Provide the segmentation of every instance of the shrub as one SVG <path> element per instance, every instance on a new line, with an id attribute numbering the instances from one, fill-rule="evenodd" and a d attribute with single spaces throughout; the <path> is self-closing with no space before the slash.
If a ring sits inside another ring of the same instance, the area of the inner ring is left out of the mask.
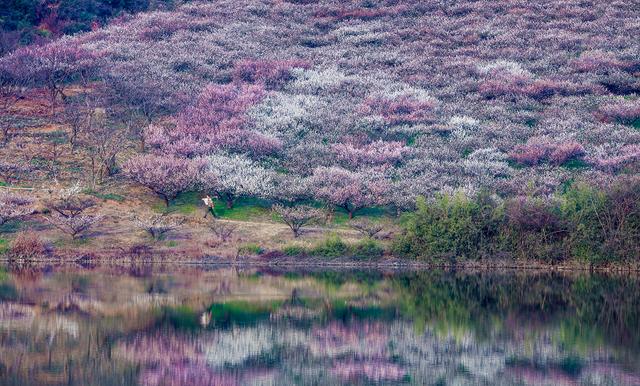
<path id="1" fill-rule="evenodd" d="M 401 255 L 419 258 L 442 257 L 481 257 L 489 252 L 500 221 L 494 200 L 485 194 L 480 194 L 474 199 L 468 198 L 462 194 L 444 195 L 437 198 L 433 203 L 429 203 L 423 198 L 419 198 L 416 211 L 405 216 L 402 226 L 402 232 L 396 241 L 393 248 L 395 252 Z"/>
<path id="2" fill-rule="evenodd" d="M 356 258 L 361 259 L 374 259 L 382 257 L 384 253 L 384 248 L 380 244 L 380 243 L 370 238 L 367 238 L 359 241 L 351 247 L 351 255 Z"/>
<path id="3" fill-rule="evenodd" d="M 50 253 L 49 249 L 46 243 L 39 238 L 34 232 L 22 232 L 17 235 L 15 239 L 11 242 L 10 247 L 7 253 L 8 256 L 11 261 L 19 261 L 17 260 L 28 261 L 45 257 Z"/>
<path id="4" fill-rule="evenodd" d="M 560 207 L 557 200 L 550 201 L 545 199 L 526 197 L 519 197 L 507 201 L 504 205 L 505 220 L 500 230 L 501 250 L 510 252 L 514 258 L 533 258 L 554 261 L 562 260 L 567 257 L 563 243 L 564 238 L 567 234 L 566 223 L 561 218 Z"/>
<path id="5" fill-rule="evenodd" d="M 300 245 L 290 244 L 291 245 L 286 245 L 282 250 L 283 253 L 288 256 L 298 256 L 305 255 L 307 251 L 306 248 Z"/>
<path id="6" fill-rule="evenodd" d="M 237 228 L 237 226 L 233 224 L 213 219 L 215 220 L 211 223 L 209 225 L 210 230 L 214 233 L 219 240 L 224 243 L 231 239 L 233 234 Z"/>
<path id="7" fill-rule="evenodd" d="M 567 245 L 572 255 L 576 258 L 594 264 L 610 261 L 619 261 L 637 259 L 640 248 L 640 181 L 636 178 L 626 178 L 605 189 L 592 186 L 583 183 L 579 183 L 573 186 L 563 195 L 562 214 L 569 224 Z"/>
<path id="8" fill-rule="evenodd" d="M 310 249 L 310 254 L 315 256 L 330 257 L 339 257 L 347 255 L 349 251 L 349 247 L 338 235 L 332 234 L 325 239 L 314 246 Z"/>
<path id="9" fill-rule="evenodd" d="M 249 244 L 244 244 L 238 247 L 238 255 L 242 256 L 247 255 L 259 255 L 263 253 L 264 249 L 260 246 L 258 244 L 252 243 L 247 243 Z"/>
<path id="10" fill-rule="evenodd" d="M 503 252 L 517 258 L 538 259 L 555 262 L 571 258 L 591 264 L 600 264 L 610 262 L 628 262 L 639 259 L 640 253 L 640 177 L 628 176 L 620 178 L 610 185 L 600 186 L 579 182 L 568 187 L 565 193 L 549 198 L 516 197 L 499 206 L 489 197 L 482 194 L 471 199 L 461 196 L 443 196 L 431 204 L 420 198 L 416 211 L 405 216 L 402 225 L 402 233 L 395 239 L 393 251 L 401 255 L 418 258 L 443 256 L 481 257 L 489 253 Z"/>

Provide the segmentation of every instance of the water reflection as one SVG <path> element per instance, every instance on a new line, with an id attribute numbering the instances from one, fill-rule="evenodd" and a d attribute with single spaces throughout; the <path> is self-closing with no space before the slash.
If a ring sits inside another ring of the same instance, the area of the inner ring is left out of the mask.
<path id="1" fill-rule="evenodd" d="M 513 384 L 554 385 L 640 385 L 640 282 L 634 277 L 582 274 L 419 272 L 339 271 L 277 271 L 261 269 L 204 269 L 172 266 L 78 268 L 77 267 L 0 268 L 0 385 L 221 385 L 452 384 L 509 385 Z"/>

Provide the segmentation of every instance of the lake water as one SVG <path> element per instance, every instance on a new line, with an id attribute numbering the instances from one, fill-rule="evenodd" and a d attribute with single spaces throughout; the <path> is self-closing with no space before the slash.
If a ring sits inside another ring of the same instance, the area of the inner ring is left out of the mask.
<path id="1" fill-rule="evenodd" d="M 83 269 L 78 267 L 0 268 L 0 385 L 291 385 L 388 384 L 445 385 L 640 385 L 640 281 L 634 276 L 519 272 L 481 273 L 435 271 L 414 272 L 248 269 L 158 265 Z"/>

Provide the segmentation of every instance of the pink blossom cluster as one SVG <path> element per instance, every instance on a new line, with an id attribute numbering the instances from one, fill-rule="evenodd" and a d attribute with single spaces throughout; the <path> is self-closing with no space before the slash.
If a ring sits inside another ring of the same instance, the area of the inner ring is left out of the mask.
<path id="1" fill-rule="evenodd" d="M 513 160 L 524 165 L 535 165 L 544 161 L 548 161 L 554 164 L 559 165 L 577 157 L 584 155 L 585 151 L 583 146 L 577 142 L 569 140 L 569 141 L 554 142 L 547 138 L 542 138 L 538 137 L 529 139 L 526 144 L 517 146 L 509 153 L 509 157 Z"/>
<path id="2" fill-rule="evenodd" d="M 385 141 L 379 140 L 363 145 L 358 145 L 350 143 L 342 143 L 334 144 L 332 148 L 338 158 L 338 160 L 345 163 L 351 167 L 357 167 L 361 165 L 390 165 L 399 163 L 410 153 L 411 149 L 401 142 L 397 141 Z"/>
<path id="3" fill-rule="evenodd" d="M 407 375 L 407 371 L 401 366 L 397 364 L 383 360 L 369 360 L 365 361 L 358 361 L 336 362 L 331 370 L 332 373 L 343 380 L 355 382 L 364 378 L 369 381 L 378 382 L 401 381 Z"/>
<path id="4" fill-rule="evenodd" d="M 233 74 L 234 81 L 242 83 L 257 84 L 263 85 L 267 89 L 272 89 L 279 88 L 292 78 L 290 70 L 294 68 L 302 68 L 307 69 L 311 67 L 308 62 L 300 60 L 264 60 L 260 59 L 252 60 L 246 59 L 238 62 L 234 65 Z"/>
<path id="5" fill-rule="evenodd" d="M 599 108 L 595 113 L 597 118 L 604 122 L 617 122 L 625 124 L 632 124 L 637 123 L 640 127 L 640 99 L 634 100 L 623 100 L 601 106 Z"/>
<path id="6" fill-rule="evenodd" d="M 606 171 L 615 172 L 620 170 L 627 166 L 630 166 L 636 164 L 640 161 L 640 145 L 629 145 L 621 147 L 616 155 L 611 155 L 589 156 L 589 161 L 598 167 Z"/>
<path id="7" fill-rule="evenodd" d="M 380 116 L 387 122 L 391 124 L 416 123 L 423 123 L 433 121 L 433 110 L 436 103 L 432 100 L 419 100 L 410 96 L 403 95 L 393 98 L 379 97 L 375 97 L 365 100 L 361 110 L 361 114 L 368 115 Z"/>

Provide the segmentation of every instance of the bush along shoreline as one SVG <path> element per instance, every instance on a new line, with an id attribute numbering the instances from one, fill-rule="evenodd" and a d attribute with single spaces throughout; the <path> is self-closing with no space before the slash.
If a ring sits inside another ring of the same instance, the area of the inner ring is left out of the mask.
<path id="1" fill-rule="evenodd" d="M 524 196 L 502 199 L 487 193 L 480 193 L 470 198 L 462 194 L 441 195 L 430 201 L 420 197 L 415 211 L 404 215 L 401 220 L 401 232 L 393 242 L 392 253 L 400 257 L 422 260 L 444 259 L 453 262 L 464 260 L 486 260 L 494 258 L 535 260 L 548 264 L 559 264 L 574 262 L 595 266 L 611 264 L 636 264 L 640 258 L 640 178 L 628 177 L 603 186 L 584 182 L 574 182 L 562 191 L 547 198 Z"/>

